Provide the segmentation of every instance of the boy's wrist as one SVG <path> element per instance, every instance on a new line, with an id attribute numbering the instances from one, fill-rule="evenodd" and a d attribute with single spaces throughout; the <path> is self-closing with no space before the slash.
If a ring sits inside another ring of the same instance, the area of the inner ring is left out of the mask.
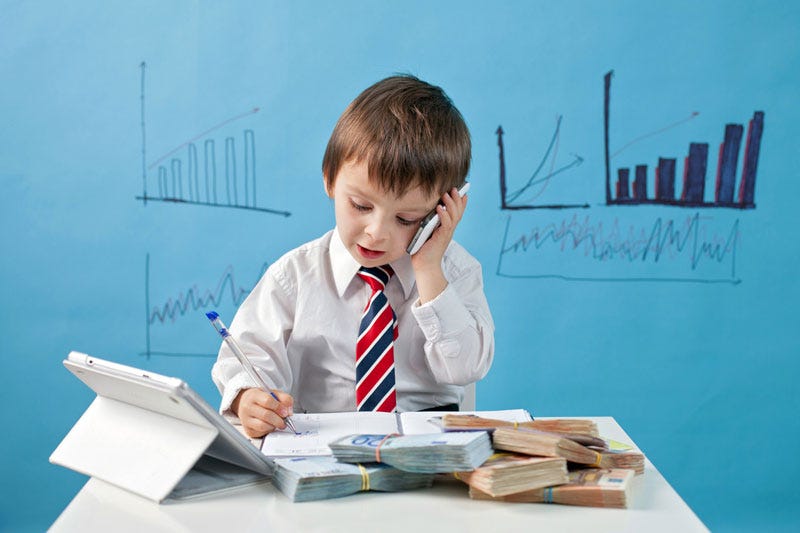
<path id="1" fill-rule="evenodd" d="M 433 300 L 441 294 L 448 284 L 440 265 L 438 268 L 431 269 L 430 271 L 415 271 L 418 292 L 420 305 Z"/>
<path id="2" fill-rule="evenodd" d="M 230 411 L 239 418 L 239 407 L 240 401 L 244 393 L 247 389 L 244 388 L 239 390 L 230 405 Z"/>

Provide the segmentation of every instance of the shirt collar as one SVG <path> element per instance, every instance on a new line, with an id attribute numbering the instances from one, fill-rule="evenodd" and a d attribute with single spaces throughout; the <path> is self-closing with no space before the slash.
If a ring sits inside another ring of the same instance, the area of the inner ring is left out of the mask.
<path id="1" fill-rule="evenodd" d="M 338 296 L 343 296 L 345 291 L 356 275 L 361 265 L 355 260 L 346 248 L 338 232 L 338 228 L 335 228 L 331 237 L 330 252 L 331 267 Z M 406 254 L 390 264 L 394 271 L 396 277 L 400 283 L 406 300 L 410 297 L 415 284 L 415 278 L 409 255 Z"/>

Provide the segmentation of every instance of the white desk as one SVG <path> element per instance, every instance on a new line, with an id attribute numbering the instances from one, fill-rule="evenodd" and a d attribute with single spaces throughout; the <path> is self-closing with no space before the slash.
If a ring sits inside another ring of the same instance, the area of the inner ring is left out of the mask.
<path id="1" fill-rule="evenodd" d="M 631 495 L 632 503 L 628 509 L 603 509 L 547 504 L 519 504 L 471 500 L 467 493 L 467 486 L 457 481 L 437 483 L 433 488 L 399 493 L 362 493 L 337 499 L 294 504 L 268 483 L 240 489 L 221 495 L 177 503 L 157 504 L 96 479 L 90 479 L 53 524 L 50 531 L 113 531 L 117 532 L 166 531 L 224 531 L 229 533 L 303 531 L 401 531 L 405 533 L 444 531 L 495 533 L 499 531 L 618 532 L 672 532 L 708 531 L 702 523 L 651 463 L 646 461 L 644 475 L 635 477 Z M 630 443 L 634 443 L 612 417 L 593 417 L 604 437 Z"/>

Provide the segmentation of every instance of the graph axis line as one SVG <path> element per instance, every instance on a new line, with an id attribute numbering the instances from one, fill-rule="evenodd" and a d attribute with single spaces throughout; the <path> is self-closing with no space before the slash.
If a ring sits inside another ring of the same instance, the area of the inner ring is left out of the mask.
<path id="1" fill-rule="evenodd" d="M 196 205 L 208 207 L 229 208 L 256 211 L 279 215 L 286 217 L 291 216 L 291 212 L 276 209 L 230 204 L 232 205 L 209 202 L 204 202 L 171 197 L 136 196 L 135 199 L 144 201 L 172 203 L 191 205 Z"/>
<path id="2" fill-rule="evenodd" d="M 713 284 L 722 284 L 739 285 L 743 281 L 739 278 L 730 279 L 722 278 L 707 278 L 651 277 L 636 277 L 624 278 L 602 277 L 589 277 L 569 276 L 558 274 L 533 274 L 529 275 L 521 274 L 509 274 L 497 271 L 496 276 L 511 279 L 560 279 L 566 281 L 601 282 L 675 282 L 690 283 Z"/>

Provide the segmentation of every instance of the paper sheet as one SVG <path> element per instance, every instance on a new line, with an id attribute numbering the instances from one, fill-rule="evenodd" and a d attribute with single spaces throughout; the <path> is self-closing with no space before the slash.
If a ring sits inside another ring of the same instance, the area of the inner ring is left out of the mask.
<path id="1" fill-rule="evenodd" d="M 392 413 L 364 412 L 348 412 L 346 413 L 294 414 L 291 418 L 298 432 L 296 435 L 289 430 L 277 431 L 266 436 L 263 440 L 261 450 L 266 456 L 309 456 L 332 455 L 331 449 L 326 444 L 345 435 L 368 433 L 381 434 L 398 433 L 396 414 Z"/>

